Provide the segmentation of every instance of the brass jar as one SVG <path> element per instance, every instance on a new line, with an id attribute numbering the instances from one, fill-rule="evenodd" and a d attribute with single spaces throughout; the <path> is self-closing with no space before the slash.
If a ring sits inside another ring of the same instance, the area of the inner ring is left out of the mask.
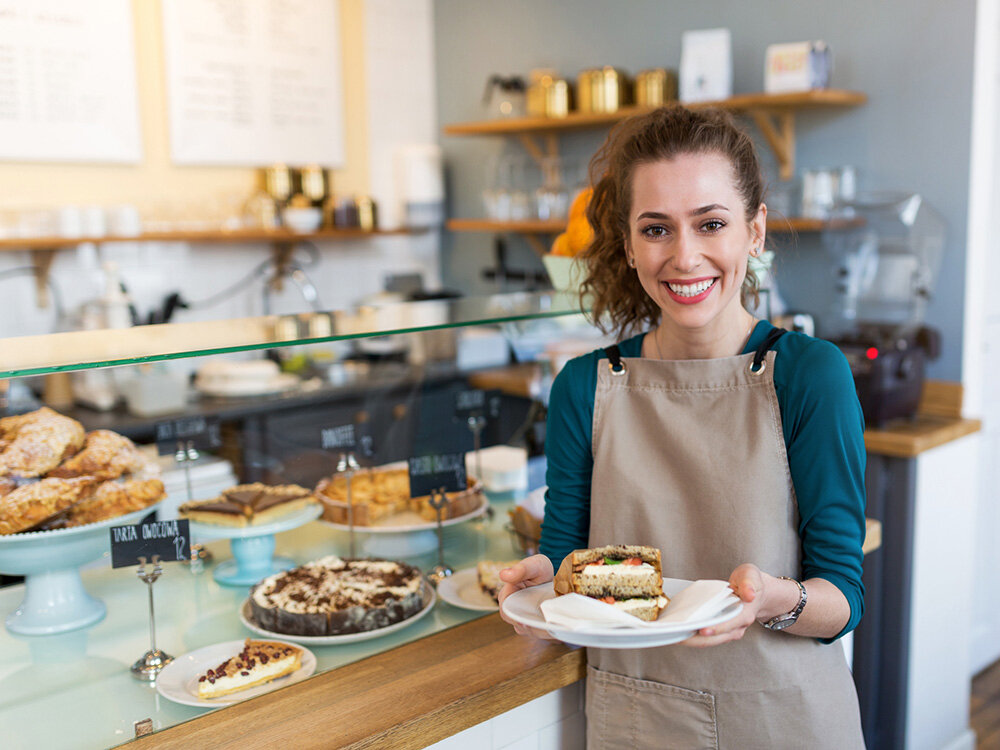
<path id="1" fill-rule="evenodd" d="M 527 94 L 527 110 L 529 115 L 540 117 L 561 118 L 566 117 L 570 109 L 570 86 L 566 80 L 548 73 L 533 76 Z"/>
<path id="2" fill-rule="evenodd" d="M 577 77 L 578 107 L 579 112 L 598 113 L 614 113 L 629 103 L 629 81 L 625 72 L 610 66 L 582 71 Z"/>
<path id="3" fill-rule="evenodd" d="M 635 101 L 638 106 L 647 107 L 658 107 L 677 99 L 677 77 L 675 71 L 662 68 L 655 68 L 641 71 L 637 74 L 635 80 Z"/>

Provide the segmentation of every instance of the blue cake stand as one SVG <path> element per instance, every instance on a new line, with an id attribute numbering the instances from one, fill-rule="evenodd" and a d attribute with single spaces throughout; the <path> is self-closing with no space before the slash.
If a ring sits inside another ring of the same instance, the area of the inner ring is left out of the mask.
<path id="1" fill-rule="evenodd" d="M 84 589 L 79 570 L 80 566 L 110 555 L 109 527 L 136 523 L 156 509 L 158 503 L 144 509 L 104 521 L 72 528 L 0 536 L 0 573 L 25 576 L 25 596 L 19 607 L 5 619 L 7 630 L 20 635 L 50 635 L 89 627 L 104 619 L 107 607 Z"/>
<path id="2" fill-rule="evenodd" d="M 231 527 L 190 521 L 191 536 L 200 542 L 229 538 L 233 558 L 216 566 L 212 575 L 217 582 L 224 585 L 246 587 L 254 584 L 270 575 L 295 567 L 296 563 L 287 557 L 274 557 L 275 543 L 275 534 L 296 528 L 314 520 L 322 513 L 322 508 L 317 502 L 270 523 L 244 527 Z"/>

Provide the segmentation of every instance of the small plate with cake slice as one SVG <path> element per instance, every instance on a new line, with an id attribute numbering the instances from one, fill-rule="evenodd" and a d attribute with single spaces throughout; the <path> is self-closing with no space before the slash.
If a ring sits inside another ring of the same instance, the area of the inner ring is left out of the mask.
<path id="1" fill-rule="evenodd" d="M 437 591 L 442 600 L 454 606 L 465 609 L 479 611 L 498 611 L 497 596 L 503 584 L 499 577 L 499 571 L 514 564 L 517 561 L 501 562 L 484 560 L 479 562 L 475 568 L 468 568 L 457 571 L 452 575 L 443 579 L 438 583 Z"/>
<path id="2" fill-rule="evenodd" d="M 162 696 L 176 703 L 203 708 L 224 707 L 300 681 L 313 674 L 317 666 L 316 658 L 308 649 L 285 641 L 273 640 L 255 640 L 249 638 L 214 644 L 198 649 L 178 657 L 164 668 L 157 677 L 156 688 Z"/>

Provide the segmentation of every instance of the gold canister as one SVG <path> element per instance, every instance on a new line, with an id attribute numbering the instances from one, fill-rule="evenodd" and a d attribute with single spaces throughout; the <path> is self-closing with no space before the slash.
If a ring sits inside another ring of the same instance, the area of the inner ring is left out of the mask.
<path id="1" fill-rule="evenodd" d="M 301 189 L 301 193 L 307 197 L 314 206 L 321 206 L 327 197 L 327 182 L 326 173 L 324 169 L 316 165 L 309 165 L 302 168 L 300 172 Z"/>
<path id="2" fill-rule="evenodd" d="M 292 172 L 288 166 L 284 164 L 274 164 L 264 170 L 265 186 L 266 192 L 276 201 L 283 203 L 289 199 L 293 192 L 293 179 Z"/>
<path id="3" fill-rule="evenodd" d="M 532 80 L 527 93 L 527 108 L 529 115 L 540 117 L 561 118 L 566 117 L 570 109 L 570 86 L 566 80 L 546 72 L 537 75 L 533 73 Z"/>
<path id="4" fill-rule="evenodd" d="M 577 82 L 578 110 L 582 112 L 597 113 L 614 113 L 629 102 L 629 80 L 624 71 L 610 66 L 600 68 L 584 70 L 578 75 Z"/>
<path id="5" fill-rule="evenodd" d="M 358 224 L 361 229 L 365 231 L 375 231 L 377 224 L 377 207 L 373 200 L 368 196 L 359 196 L 356 201 L 357 205 L 358 219 Z"/>
<path id="6" fill-rule="evenodd" d="M 662 68 L 655 68 L 641 71 L 637 74 L 635 80 L 635 101 L 638 106 L 647 107 L 657 107 L 677 100 L 677 76 L 675 71 Z"/>

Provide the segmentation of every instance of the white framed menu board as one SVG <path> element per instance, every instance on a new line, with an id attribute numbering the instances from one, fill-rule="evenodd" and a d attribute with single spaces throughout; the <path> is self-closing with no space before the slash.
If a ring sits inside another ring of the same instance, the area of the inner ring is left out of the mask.
<path id="1" fill-rule="evenodd" d="M 338 167 L 344 163 L 344 133 L 338 0 L 162 0 L 171 154 L 175 164 L 257 166 L 277 162 Z"/>
<path id="2" fill-rule="evenodd" d="M 0 0 L 0 160 L 20 161 L 139 163 L 142 158 L 134 56 L 133 24 L 130 0 Z"/>

